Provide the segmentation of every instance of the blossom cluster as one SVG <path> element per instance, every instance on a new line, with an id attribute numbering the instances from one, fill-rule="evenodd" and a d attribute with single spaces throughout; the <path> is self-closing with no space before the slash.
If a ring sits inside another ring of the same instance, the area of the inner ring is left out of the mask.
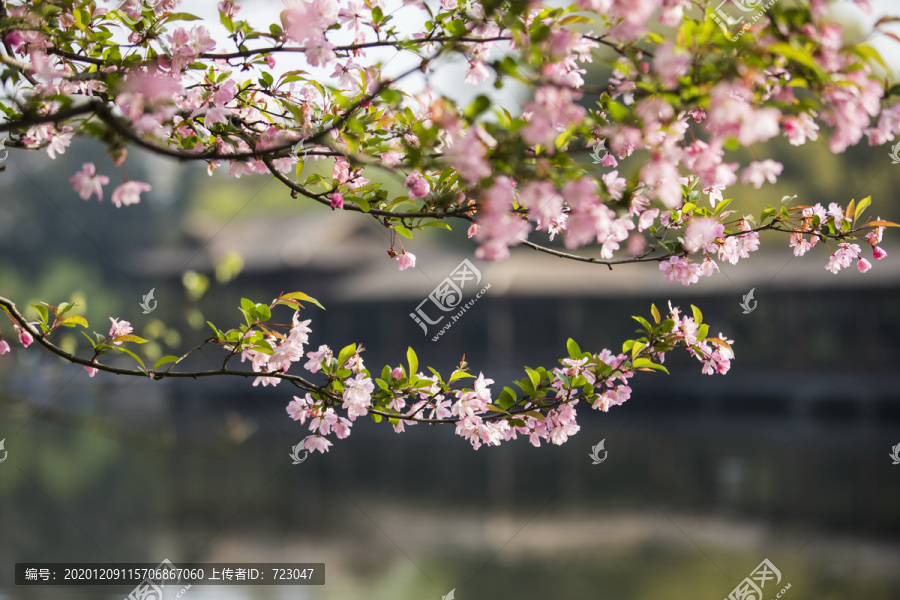
<path id="1" fill-rule="evenodd" d="M 785 166 L 767 157 L 744 164 L 728 158 L 728 151 L 783 136 L 795 147 L 818 139 L 828 126 L 828 147 L 837 154 L 865 139 L 872 145 L 887 144 L 900 135 L 900 105 L 891 105 L 873 53 L 845 43 L 842 28 L 819 0 L 791 15 L 776 3 L 735 44 L 717 27 L 696 27 L 709 18 L 686 0 L 583 0 L 557 9 L 531 4 L 504 4 L 489 9 L 479 3 L 443 0 L 436 6 L 411 0 L 401 10 L 426 16 L 426 30 L 409 35 L 396 27 L 381 0 L 285 0 L 285 9 L 268 29 L 254 30 L 233 0 L 218 2 L 219 23 L 198 22 L 173 0 L 144 4 L 132 0 L 111 11 L 92 1 L 43 12 L 29 0 L 10 4 L 2 19 L 7 67 L 19 73 L 0 97 L 13 146 L 45 149 L 51 159 L 66 151 L 74 135 L 90 135 L 106 142 L 114 166 L 123 166 L 129 143 L 175 158 L 206 161 L 210 174 L 225 165 L 229 175 L 274 174 L 294 192 L 337 210 L 378 211 L 387 226 L 415 230 L 449 214 L 475 222 L 470 228 L 480 258 L 498 260 L 509 255 L 509 247 L 532 241 L 534 231 L 562 237 L 568 251 L 597 245 L 601 261 L 663 254 L 665 277 L 687 284 L 717 271 L 713 257 L 733 263 L 755 249 L 759 239 L 742 225 L 725 233 L 698 264 L 692 261 L 691 229 L 717 227 L 693 218 L 684 206 L 697 203 L 686 189 L 693 185 L 715 208 L 738 182 L 759 189 L 778 180 Z M 485 95 L 463 108 L 428 85 L 416 98 L 399 93 L 400 78 L 420 69 L 429 79 L 438 65 L 455 54 L 467 61 L 466 84 L 477 85 L 493 76 L 498 87 L 511 77 L 529 73 L 533 95 L 517 117 L 497 106 L 492 119 L 480 118 L 492 105 Z M 596 106 L 584 106 L 585 65 L 613 49 L 612 72 Z M 69 180 L 80 198 L 102 198 L 111 177 L 101 173 L 100 163 L 88 162 Z M 422 60 L 419 69 L 388 78 L 372 49 L 382 47 L 413 54 Z M 297 144 L 303 144 L 305 158 L 333 160 L 331 177 L 316 173 L 293 180 Z M 136 205 L 151 186 L 125 177 L 111 195 L 116 207 Z M 393 198 L 385 185 L 365 175 L 377 167 L 399 177 L 408 194 Z M 852 232 L 839 230 L 831 265 L 842 265 L 853 251 Z M 130 49 L 101 52 L 107 28 L 127 35 Z M 574 152 L 583 141 L 598 155 L 599 172 L 576 160 Z M 676 249 L 661 242 L 668 231 L 689 243 Z M 401 270 L 414 265 L 412 253 L 393 254 Z M 304 66 L 332 70 L 328 78 L 312 78 Z M 587 32 L 581 25 L 592 22 L 602 33 Z"/>

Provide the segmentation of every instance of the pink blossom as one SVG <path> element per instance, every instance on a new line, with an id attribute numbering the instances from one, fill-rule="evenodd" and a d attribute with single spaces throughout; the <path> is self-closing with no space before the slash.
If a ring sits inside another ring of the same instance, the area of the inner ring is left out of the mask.
<path id="1" fill-rule="evenodd" d="M 136 181 L 128 181 L 117 187 L 114 191 L 111 198 L 112 202 L 118 207 L 140 203 L 140 193 L 150 191 L 152 186 L 144 182 Z"/>
<path id="2" fill-rule="evenodd" d="M 812 248 L 815 242 L 818 238 L 813 236 L 810 241 L 804 238 L 800 232 L 795 232 L 790 235 L 789 247 L 794 248 L 794 255 L 798 257 L 803 255 Z"/>
<path id="3" fill-rule="evenodd" d="M 648 186 L 653 189 L 653 195 L 657 198 L 669 209 L 676 209 L 681 205 L 683 197 L 682 186 L 679 180 L 679 174 L 675 165 L 658 155 L 653 160 L 646 163 L 640 172 L 641 180 Z"/>
<path id="4" fill-rule="evenodd" d="M 474 186 L 484 178 L 489 177 L 492 171 L 486 157 L 486 149 L 479 136 L 479 131 L 473 126 L 461 137 L 456 138 L 453 144 L 445 153 L 447 158 L 451 165 L 468 184 Z"/>
<path id="5" fill-rule="evenodd" d="M 777 177 L 782 173 L 783 168 L 782 164 L 770 159 L 759 162 L 757 161 L 752 162 L 744 171 L 741 179 L 744 184 L 753 184 L 756 189 L 760 189 L 766 180 L 773 184 L 777 181 Z"/>
<path id="6" fill-rule="evenodd" d="M 118 342 L 114 341 L 118 337 L 131 334 L 133 329 L 130 323 L 124 320 L 120 321 L 110 316 L 111 326 L 108 337 L 113 338 L 113 343 L 120 346 L 122 342 Z"/>
<path id="7" fill-rule="evenodd" d="M 93 378 L 99 370 L 97 368 L 85 365 L 84 368 L 87 372 L 89 376 L 89 377 Z"/>
<path id="8" fill-rule="evenodd" d="M 300 421 L 302 425 L 306 420 L 309 408 L 312 403 L 311 395 L 307 394 L 308 400 L 299 398 L 296 395 L 292 401 L 287 405 L 286 410 L 287 414 L 295 421 Z"/>
<path id="9" fill-rule="evenodd" d="M 324 361 L 326 365 L 329 365 L 333 357 L 331 349 L 326 345 L 321 345 L 317 351 L 307 353 L 306 356 L 310 359 L 304 366 L 304 368 L 313 373 L 315 373 L 321 370 L 323 361 Z"/>
<path id="10" fill-rule="evenodd" d="M 873 257 L 877 260 L 883 259 L 887 256 L 887 252 L 883 248 L 879 246 L 873 246 Z"/>
<path id="11" fill-rule="evenodd" d="M 848 268 L 854 259 L 859 257 L 860 247 L 859 245 L 845 242 L 841 242 L 838 248 L 830 258 L 825 268 L 836 275 L 842 268 Z M 860 271 L 865 272 L 862 268 L 860 266 Z"/>
<path id="12" fill-rule="evenodd" d="M 4 340 L 0 339 L 0 355 L 5 354 L 10 352 L 10 347 L 8 343 Z"/>
<path id="13" fill-rule="evenodd" d="M 466 71 L 464 78 L 464 82 L 471 85 L 477 85 L 488 79 L 490 73 L 484 61 L 475 59 L 470 59 L 468 68 Z"/>
<path id="14" fill-rule="evenodd" d="M 330 200 L 332 208 L 336 208 L 343 209 L 344 203 L 344 199 L 343 194 L 337 192 L 333 192 L 335 193 L 330 194 Z"/>
<path id="15" fill-rule="evenodd" d="M 676 48 L 672 42 L 666 42 L 655 50 L 653 62 L 653 69 L 659 76 L 662 81 L 662 86 L 666 89 L 672 90 L 677 87 L 679 78 L 687 73 L 691 62 L 691 55 L 688 53 Z"/>
<path id="16" fill-rule="evenodd" d="M 623 178 L 618 176 L 618 170 L 614 170 L 601 176 L 601 179 L 606 186 L 609 194 L 613 199 L 618 200 L 622 199 L 623 193 L 627 186 L 627 181 Z"/>
<path id="17" fill-rule="evenodd" d="M 14 326 L 18 336 L 18 338 L 23 347 L 26 348 L 33 342 L 33 338 L 29 332 L 24 328 L 16 325 Z"/>
<path id="18" fill-rule="evenodd" d="M 818 134 L 819 126 L 808 113 L 800 113 L 797 117 L 787 116 L 782 121 L 782 127 L 791 145 L 798 146 L 802 145 L 808 140 L 814 141 L 818 139 Z"/>
<path id="19" fill-rule="evenodd" d="M 103 198 L 103 193 L 102 186 L 108 184 L 109 180 L 107 176 L 96 174 L 96 166 L 92 163 L 84 163 L 80 171 L 71 176 L 69 180 L 73 188 L 83 200 L 89 199 L 92 194 L 96 194 L 100 202 Z"/>
<path id="20" fill-rule="evenodd" d="M 857 264 L 860 273 L 865 273 L 872 268 L 871 264 L 867 259 L 860 257 Z"/>
<path id="21" fill-rule="evenodd" d="M 877 226 L 865 235 L 867 241 L 870 245 L 875 246 L 881 243 L 883 238 L 883 235 L 885 228 L 884 226 Z M 882 217 L 878 216 L 877 220 L 880 221 Z"/>
<path id="22" fill-rule="evenodd" d="M 426 179 L 419 172 L 412 172 L 407 178 L 404 185 L 411 189 L 409 196 L 412 199 L 416 199 L 426 197 L 430 192 L 430 185 Z"/>
<path id="23" fill-rule="evenodd" d="M 494 383 L 494 380 L 484 378 L 483 373 L 479 373 L 479 376 L 473 384 L 473 387 L 477 398 L 486 403 L 490 403 L 491 399 L 491 394 L 488 386 Z"/>
<path id="24" fill-rule="evenodd" d="M 368 412 L 368 407 L 371 406 L 371 393 L 374 389 L 374 385 L 371 379 L 367 377 L 362 373 L 358 373 L 355 378 L 351 377 L 347 378 L 344 382 L 343 402 L 342 406 L 346 411 L 351 422 L 360 416 L 365 416 Z"/>
<path id="25" fill-rule="evenodd" d="M 323 454 L 328 451 L 332 443 L 328 440 L 320 435 L 316 435 L 314 436 L 308 436 L 303 443 L 305 449 L 311 452 L 319 451 Z"/>
<path id="26" fill-rule="evenodd" d="M 399 263 L 399 270 L 402 271 L 408 268 L 415 267 L 416 258 L 414 254 L 405 251 L 396 257 Z"/>
<path id="27" fill-rule="evenodd" d="M 690 253 L 695 253 L 701 250 L 714 253 L 718 250 L 715 240 L 724 236 L 724 225 L 712 218 L 700 218 L 693 219 L 686 229 L 684 239 L 684 246 L 686 251 Z"/>

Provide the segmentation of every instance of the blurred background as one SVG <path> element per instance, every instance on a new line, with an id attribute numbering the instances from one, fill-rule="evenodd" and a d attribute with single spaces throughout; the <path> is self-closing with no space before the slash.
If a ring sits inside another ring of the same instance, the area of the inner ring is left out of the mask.
<path id="1" fill-rule="evenodd" d="M 279 183 L 258 175 L 237 180 L 131 151 L 128 176 L 154 185 L 139 205 L 122 208 L 77 198 L 67 180 L 85 161 L 101 161 L 102 147 L 79 141 L 54 162 L 42 154 L 11 150 L 0 178 L 0 293 L 23 309 L 32 303 L 71 301 L 99 332 L 111 316 L 128 320 L 149 343 L 140 348 L 150 359 L 183 352 L 209 336 L 207 319 L 224 329 L 238 323 L 240 297 L 266 303 L 283 291 L 305 291 L 326 305 L 303 311 L 312 320 L 310 346 L 362 344 L 368 368 L 403 364 L 407 346 L 416 347 L 420 364 L 448 371 L 462 359 L 495 380 L 495 391 L 519 377 L 525 365 L 553 367 L 571 336 L 586 350 L 617 349 L 634 331 L 630 315 L 648 315 L 650 303 L 700 307 L 712 330 L 735 340 L 736 360 L 727 376 L 702 376 L 697 362 L 674 354 L 666 360 L 670 373 L 636 376 L 632 399 L 606 414 L 582 410 L 581 431 L 563 446 L 531 447 L 525 439 L 475 451 L 449 428 L 417 426 L 397 435 L 386 425 L 358 419 L 349 438 L 295 466 L 288 454 L 307 432 L 283 412 L 293 393 L 286 384 L 264 389 L 242 380 L 146 381 L 100 373 L 94 378 L 36 347 L 0 356 L 0 436 L 9 454 L 0 467 L 0 599 L 124 598 L 129 587 L 14 587 L 15 562 L 325 562 L 325 587 L 192 587 L 191 598 L 437 600 L 454 588 L 458 599 L 519 599 L 687 600 L 723 598 L 766 557 L 782 572 L 781 586 L 764 588 L 768 599 L 790 582 L 786 599 L 900 598 L 900 470 L 887 455 L 900 440 L 900 263 L 895 231 L 885 234 L 887 256 L 868 274 L 827 272 L 823 247 L 796 260 L 783 238 L 764 240 L 763 252 L 689 288 L 667 283 L 654 265 L 605 269 L 517 249 L 501 264 L 477 261 L 464 229 L 428 231 L 403 244 L 418 257 L 417 268 L 400 273 L 386 253 L 391 236 L 369 216 L 340 213 L 294 200 Z M 900 165 L 892 165 L 887 148 L 859 147 L 835 157 L 822 139 L 797 150 L 779 139 L 756 150 L 786 165 L 777 185 L 730 189 L 736 209 L 747 213 L 796 193 L 800 203 L 841 202 L 873 195 L 872 215 L 900 221 Z M 481 271 L 481 285 L 492 287 L 435 343 L 408 315 L 466 257 Z M 56 342 L 84 355 L 86 342 L 73 329 Z M 210 349 L 187 366 L 204 369 L 220 365 L 222 357 Z M 603 439 L 609 457 L 595 466 L 588 454 Z M 738 303 L 753 288 L 758 308 L 745 315 Z M 146 315 L 138 304 L 154 288 L 158 308 Z M 607 81 L 599 61 L 585 79 Z M 453 85 L 452 66 L 433 85 Z M 304 167 L 330 174 L 331 160 Z M 106 159 L 98 169 L 120 182 Z M 5 339 L 15 340 L 10 326 L 0 323 Z"/>

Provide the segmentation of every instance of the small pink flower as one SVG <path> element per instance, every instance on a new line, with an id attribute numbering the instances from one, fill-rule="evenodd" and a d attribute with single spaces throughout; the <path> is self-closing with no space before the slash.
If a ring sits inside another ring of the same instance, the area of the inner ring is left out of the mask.
<path id="1" fill-rule="evenodd" d="M 412 172 L 407 178 L 404 185 L 410 188 L 409 198 L 416 199 L 426 197 L 430 192 L 430 186 L 427 180 L 418 172 Z"/>
<path id="2" fill-rule="evenodd" d="M 29 332 L 22 328 L 17 325 L 16 324 L 15 328 L 17 332 L 19 340 L 23 347 L 27 348 L 33 342 L 33 338 Z"/>
<path id="3" fill-rule="evenodd" d="M 92 367 L 85 365 L 84 368 L 87 372 L 89 376 L 89 377 L 93 378 L 98 371 L 98 369 L 94 367 Z"/>
<path id="4" fill-rule="evenodd" d="M 307 437 L 304 441 L 304 448 L 311 452 L 319 451 L 324 454 L 332 444 L 330 441 L 323 437 L 317 435 Z"/>
<path id="5" fill-rule="evenodd" d="M 416 258 L 414 254 L 410 253 L 404 251 L 403 253 L 397 256 L 399 263 L 399 270 L 402 271 L 406 269 L 411 267 L 415 267 Z"/>
<path id="6" fill-rule="evenodd" d="M 73 188 L 83 200 L 89 199 L 92 194 L 97 194 L 98 201 L 102 201 L 103 197 L 102 186 L 109 183 L 109 177 L 102 175 L 96 175 L 96 166 L 92 163 L 84 163 L 81 170 L 73 175 L 69 180 Z"/>
<path id="7" fill-rule="evenodd" d="M 392 370 L 392 378 L 396 380 L 402 379 L 403 377 L 403 371 L 402 367 L 397 367 Z"/>
<path id="8" fill-rule="evenodd" d="M 335 192 L 330 195 L 330 199 L 332 208 L 336 208 L 343 209 L 344 202 L 344 198 L 342 194 Z"/>
<path id="9" fill-rule="evenodd" d="M 13 30 L 8 33 L 3 39 L 3 41 L 11 46 L 14 50 L 18 50 L 19 46 L 24 42 L 24 36 L 18 31 Z"/>
<path id="10" fill-rule="evenodd" d="M 887 252 L 879 246 L 873 246 L 873 257 L 877 260 L 883 259 L 887 256 Z"/>
<path id="11" fill-rule="evenodd" d="M 287 405 L 286 410 L 287 413 L 294 421 L 303 419 L 302 423 L 304 422 L 307 409 L 307 405 L 305 401 L 295 396 L 293 400 Z"/>
<path id="12" fill-rule="evenodd" d="M 140 201 L 140 193 L 150 191 L 151 186 L 145 182 L 135 181 L 128 181 L 119 186 L 114 191 L 111 200 L 116 207 L 126 206 L 139 203 Z"/>
<path id="13" fill-rule="evenodd" d="M 120 321 L 111 317 L 110 318 L 112 324 L 110 329 L 109 336 L 114 340 L 121 336 L 127 335 L 132 333 L 133 329 L 130 323 L 124 320 Z M 121 345 L 122 342 L 113 341 L 114 344 Z"/>
<path id="14" fill-rule="evenodd" d="M 5 354 L 10 352 L 10 347 L 8 343 L 4 340 L 0 340 L 0 355 Z"/>
<path id="15" fill-rule="evenodd" d="M 468 229 L 467 233 L 467 237 L 470 238 L 474 237 L 478 232 L 480 226 L 476 223 L 472 223 L 472 224 Z"/>
<path id="16" fill-rule="evenodd" d="M 864 258 L 860 258 L 857 264 L 858 269 L 861 273 L 865 273 L 872 268 L 872 264 L 868 260 Z"/>

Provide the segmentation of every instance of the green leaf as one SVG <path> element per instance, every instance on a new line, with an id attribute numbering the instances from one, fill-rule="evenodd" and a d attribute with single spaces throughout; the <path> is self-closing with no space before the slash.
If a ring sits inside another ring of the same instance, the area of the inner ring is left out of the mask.
<path id="1" fill-rule="evenodd" d="M 526 371 L 534 389 L 537 389 L 540 383 L 541 379 L 541 375 L 536 371 L 527 367 L 526 366 Z"/>
<path id="2" fill-rule="evenodd" d="M 153 370 L 157 370 L 160 366 L 177 361 L 179 357 L 172 355 L 167 355 L 160 358 L 154 363 Z"/>
<path id="3" fill-rule="evenodd" d="M 848 220 L 855 220 L 855 212 L 856 208 L 855 199 L 848 204 L 845 213 L 845 215 Z"/>
<path id="4" fill-rule="evenodd" d="M 224 337 L 222 333 L 216 328 L 216 326 L 209 321 L 207 321 L 207 323 L 214 332 L 217 338 L 217 339 L 221 339 Z"/>
<path id="5" fill-rule="evenodd" d="M 861 216 L 863 212 L 871 203 L 871 196 L 861 199 L 856 206 L 856 210 L 853 218 L 855 222 Z"/>
<path id="6" fill-rule="evenodd" d="M 189 21 L 198 20 L 202 18 L 200 17 L 189 13 L 181 12 L 170 14 L 166 19 L 166 21 L 173 21 L 177 20 L 184 21 Z"/>
<path id="7" fill-rule="evenodd" d="M 473 119 L 491 107 L 492 101 L 486 95 L 480 94 L 475 99 L 466 109 L 465 113 L 467 118 Z"/>
<path id="8" fill-rule="evenodd" d="M 450 225 L 443 221 L 430 221 L 432 222 L 427 222 L 422 225 L 422 227 L 434 227 L 443 228 L 452 231 L 452 229 Z"/>
<path id="9" fill-rule="evenodd" d="M 580 348 L 576 342 L 570 337 L 567 342 L 567 349 L 571 358 L 580 358 L 582 354 Z"/>
<path id="10" fill-rule="evenodd" d="M 452 383 L 458 379 L 467 378 L 474 378 L 474 375 L 469 373 L 460 371 L 456 371 L 449 377 L 448 383 Z"/>
<path id="11" fill-rule="evenodd" d="M 636 340 L 631 348 L 632 361 L 636 359 L 637 354 L 647 347 L 647 344 Z"/>
<path id="12" fill-rule="evenodd" d="M 148 342 L 147 340 L 138 336 L 130 334 L 123 335 L 113 338 L 115 341 L 122 342 L 132 342 L 140 344 Z M 70 317 L 70 319 L 81 318 L 79 317 Z M 85 321 L 85 328 L 87 325 Z"/>
<path id="13" fill-rule="evenodd" d="M 56 313 L 57 318 L 60 318 L 64 314 L 74 308 L 76 304 L 67 302 L 62 302 L 58 307 Z"/>
<path id="14" fill-rule="evenodd" d="M 714 211 L 714 215 L 718 216 L 734 199 L 722 199 L 716 206 Z"/>
<path id="15" fill-rule="evenodd" d="M 46 307 L 42 305 L 38 304 L 32 304 L 31 306 L 39 313 L 40 319 L 42 323 L 46 324 L 48 319 L 49 314 Z"/>
<path id="16" fill-rule="evenodd" d="M 112 348 L 119 351 L 123 352 L 133 357 L 139 364 L 142 370 L 146 370 L 143 362 L 141 358 L 133 352 L 124 347 L 120 346 L 113 346 Z"/>
<path id="17" fill-rule="evenodd" d="M 355 343 L 349 345 L 344 347 L 340 352 L 338 358 L 338 365 L 341 366 L 346 362 L 346 360 L 356 353 L 357 348 Z"/>
<path id="18" fill-rule="evenodd" d="M 786 42 L 780 42 L 771 45 L 768 49 L 771 53 L 780 54 L 789 59 L 807 66 L 815 71 L 819 69 L 814 60 L 804 51 Z"/>
<path id="19" fill-rule="evenodd" d="M 655 304 L 651 304 L 651 313 L 653 317 L 656 324 L 660 324 L 661 316 Z"/>
<path id="20" fill-rule="evenodd" d="M 279 296 L 279 299 L 290 299 L 302 301 L 307 301 L 312 303 L 316 305 L 325 310 L 324 306 L 318 301 L 312 297 L 302 292 L 294 292 L 286 294 Z"/>
<path id="21" fill-rule="evenodd" d="M 497 400 L 496 404 L 505 411 L 508 411 L 516 402 L 516 394 L 510 387 L 504 387 Z"/>
<path id="22" fill-rule="evenodd" d="M 409 371 L 410 375 L 417 373 L 418 369 L 418 361 L 417 356 L 414 350 L 409 346 L 406 354 L 409 366 Z"/>
<path id="23" fill-rule="evenodd" d="M 698 307 L 691 305 L 694 320 L 698 325 L 702 323 L 702 313 Z"/>
<path id="24" fill-rule="evenodd" d="M 94 348 L 95 348 L 97 342 L 88 335 L 87 333 L 82 331 L 81 333 L 88 339 L 93 349 Z"/>
<path id="25" fill-rule="evenodd" d="M 698 340 L 702 341 L 705 340 L 708 334 L 709 326 L 708 324 L 702 324 L 698 329 Z"/>
<path id="26" fill-rule="evenodd" d="M 86 328 L 89 326 L 87 321 L 84 317 L 80 316 L 71 316 L 61 321 L 60 324 L 67 327 L 73 327 L 77 325 L 80 325 Z"/>
<path id="27" fill-rule="evenodd" d="M 648 333 L 652 331 L 652 328 L 650 324 L 647 320 L 642 317 L 638 316 L 633 316 L 631 317 L 642 325 L 642 326 Z"/>
<path id="28" fill-rule="evenodd" d="M 398 225 L 394 225 L 393 228 L 397 233 L 409 239 L 413 239 L 413 234 L 405 227 Z"/>
<path id="29" fill-rule="evenodd" d="M 663 371 L 668 374 L 668 371 L 663 365 L 654 363 L 649 359 L 644 357 L 641 357 L 634 360 L 632 364 L 634 368 L 646 368 Z"/>
<path id="30" fill-rule="evenodd" d="M 559 21 L 558 26 L 563 26 L 578 23 L 593 23 L 594 20 L 582 15 L 570 15 Z"/>

